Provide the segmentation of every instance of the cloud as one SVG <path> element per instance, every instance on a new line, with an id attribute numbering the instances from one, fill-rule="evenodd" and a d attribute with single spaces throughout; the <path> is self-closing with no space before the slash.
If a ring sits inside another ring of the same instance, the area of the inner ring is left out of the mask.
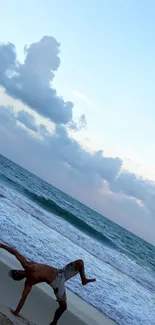
<path id="1" fill-rule="evenodd" d="M 87 125 L 87 120 L 85 114 L 82 114 L 78 120 L 77 122 L 73 121 L 72 120 L 69 124 L 69 128 L 75 131 L 80 131 L 80 130 L 85 128 Z"/>
<path id="2" fill-rule="evenodd" d="M 89 98 L 82 93 L 75 90 L 72 91 L 73 95 L 76 95 L 74 96 L 78 97 L 84 101 L 91 106 L 95 105 L 94 104 Z"/>
<path id="3" fill-rule="evenodd" d="M 120 173 L 118 177 L 114 180 L 111 182 L 110 187 L 112 191 L 117 193 L 121 193 L 129 197 L 132 197 L 143 202 L 149 211 L 153 212 L 154 214 L 155 210 L 155 203 L 154 205 L 155 199 L 155 182 L 148 180 L 142 179 L 144 178 L 139 177 L 132 173 L 125 171 L 121 173 Z"/>
<path id="4" fill-rule="evenodd" d="M 144 183 L 144 180 L 140 178 L 138 178 L 135 174 L 127 172 L 122 172 L 111 184 L 111 190 L 118 193 L 119 192 L 124 194 L 128 196 L 134 197 L 143 201 L 146 196 L 146 180 Z"/>
<path id="5" fill-rule="evenodd" d="M 59 67 L 60 63 L 59 52 L 60 54 L 60 45 L 55 38 L 48 36 L 44 36 L 40 41 L 32 44 L 28 47 L 25 47 L 25 60 L 22 65 L 17 59 L 15 46 L 10 43 L 0 45 L 0 84 L 10 96 L 20 100 L 41 115 L 49 119 L 57 124 L 67 124 L 72 121 L 73 109 L 73 103 L 69 101 L 65 102 L 63 98 L 58 96 L 55 89 L 52 86 L 55 73 Z"/>
<path id="6" fill-rule="evenodd" d="M 100 177 L 101 180 L 105 180 L 109 181 L 116 177 L 122 165 L 122 161 L 118 158 L 114 158 L 110 157 L 108 158 L 104 157 L 102 151 L 92 153 L 85 151 L 77 141 L 69 137 L 67 132 L 64 126 L 57 126 L 55 134 L 53 136 L 49 136 L 49 144 L 53 151 L 57 157 L 82 174 L 81 177 L 87 177 L 87 182 L 89 177 L 96 179 L 96 177 Z"/>
<path id="7" fill-rule="evenodd" d="M 17 117 L 18 121 L 19 121 L 23 124 L 29 129 L 33 131 L 37 131 L 38 130 L 38 126 L 36 125 L 36 121 L 34 116 L 23 110 L 22 110 L 18 112 Z"/>
<path id="8" fill-rule="evenodd" d="M 83 176 L 80 177 L 86 178 L 88 182 L 94 180 L 95 184 L 97 177 L 100 182 L 100 187 L 103 180 L 111 181 L 116 177 L 122 165 L 122 161 L 118 158 L 114 158 L 110 157 L 108 158 L 103 156 L 103 151 L 99 151 L 92 153 L 85 151 L 77 141 L 69 137 L 67 130 L 63 125 L 57 125 L 54 134 L 49 133 L 47 129 L 41 125 L 40 128 L 44 143 L 48 148 L 51 153 L 51 158 L 55 157 L 75 170 Z M 20 111 L 17 115 L 10 108 L 2 106 L 2 110 L 0 106 L 0 124 L 4 119 L 7 127 L 7 119 L 12 122 L 12 126 L 17 126 L 17 120 L 20 120 L 25 126 L 31 130 L 37 130 L 39 127 L 35 123 L 35 119 L 31 115 L 24 111 Z"/>

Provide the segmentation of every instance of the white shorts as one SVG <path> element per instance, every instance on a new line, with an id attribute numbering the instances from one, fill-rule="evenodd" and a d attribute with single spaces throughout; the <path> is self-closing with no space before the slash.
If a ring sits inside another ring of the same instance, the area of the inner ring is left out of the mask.
<path id="1" fill-rule="evenodd" d="M 59 269 L 57 270 L 57 274 L 56 278 L 50 285 L 53 289 L 58 302 L 61 301 L 66 301 L 67 297 L 66 298 L 65 282 L 67 281 L 78 274 L 78 271 L 75 270 L 74 265 L 73 263 L 70 263 L 63 268 L 64 269 Z"/>

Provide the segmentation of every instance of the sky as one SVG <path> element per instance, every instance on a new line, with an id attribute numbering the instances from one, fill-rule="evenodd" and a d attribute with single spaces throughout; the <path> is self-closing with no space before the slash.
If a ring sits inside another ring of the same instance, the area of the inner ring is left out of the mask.
<path id="1" fill-rule="evenodd" d="M 120 0 L 74 1 L 68 0 L 24 1 L 0 0 L 0 19 L 1 23 L 0 34 L 0 152 L 24 167 L 131 231 L 155 243 L 154 229 L 155 223 L 155 153 L 154 146 L 155 130 L 154 126 L 155 116 L 155 94 L 154 90 L 155 80 L 155 23 L 154 19 L 155 11 L 155 0 Z"/>

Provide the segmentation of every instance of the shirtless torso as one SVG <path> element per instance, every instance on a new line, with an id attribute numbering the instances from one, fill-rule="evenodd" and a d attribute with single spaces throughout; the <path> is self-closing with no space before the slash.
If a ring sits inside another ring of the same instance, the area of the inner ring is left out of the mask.
<path id="1" fill-rule="evenodd" d="M 48 284 L 50 284 L 55 280 L 56 276 L 57 272 L 56 274 L 57 269 L 53 267 L 49 266 L 45 264 L 42 264 L 34 262 L 29 262 L 27 268 L 25 269 L 27 281 L 31 283 L 31 285 L 34 285 L 38 283 L 45 282 Z"/>

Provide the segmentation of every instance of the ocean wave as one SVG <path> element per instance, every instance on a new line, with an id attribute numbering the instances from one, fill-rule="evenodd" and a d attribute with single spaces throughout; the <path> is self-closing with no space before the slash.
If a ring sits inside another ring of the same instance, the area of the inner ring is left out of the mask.
<path id="1" fill-rule="evenodd" d="M 54 201 L 43 196 L 40 196 L 34 193 L 33 193 L 27 189 L 23 190 L 29 197 L 30 198 L 39 205 L 45 210 L 49 212 L 51 212 L 60 217 L 71 224 L 78 229 L 97 240 L 102 242 L 114 248 L 117 246 L 106 236 L 92 227 L 90 225 L 73 214 L 65 209 L 61 207 L 55 202 Z"/>
<path id="2" fill-rule="evenodd" d="M 1 174 L 0 176 L 1 180 L 8 181 L 9 183 L 13 183 L 13 184 L 17 185 L 16 181 L 13 181 L 9 176 L 3 175 Z"/>
<path id="3" fill-rule="evenodd" d="M 11 184 L 16 186 L 15 187 L 16 189 L 21 191 L 29 198 L 40 206 L 45 210 L 49 212 L 53 213 L 59 217 L 73 225 L 75 227 L 91 237 L 115 249 L 117 249 L 116 245 L 110 238 L 89 225 L 89 224 L 64 208 L 59 205 L 53 200 L 44 196 L 38 195 L 38 194 L 31 191 L 27 188 L 22 185 L 22 184 L 18 183 L 14 180 L 8 176 L 2 174 L 2 178 Z"/>

